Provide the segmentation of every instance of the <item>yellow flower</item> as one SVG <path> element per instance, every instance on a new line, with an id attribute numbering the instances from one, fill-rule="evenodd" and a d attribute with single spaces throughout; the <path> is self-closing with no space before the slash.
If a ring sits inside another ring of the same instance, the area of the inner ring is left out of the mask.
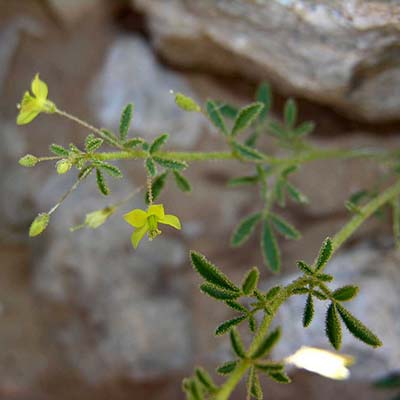
<path id="1" fill-rule="evenodd" d="M 131 237 L 132 245 L 136 249 L 140 241 L 148 231 L 149 240 L 152 240 L 162 232 L 158 228 L 158 223 L 167 224 L 177 229 L 181 229 L 181 225 L 178 217 L 171 215 L 165 215 L 163 204 L 155 204 L 149 206 L 147 212 L 140 209 L 135 209 L 124 215 L 124 218 L 126 222 L 136 228 Z"/>
<path id="2" fill-rule="evenodd" d="M 48 88 L 46 83 L 40 80 L 39 75 L 40 74 L 36 74 L 31 84 L 32 95 L 28 90 L 24 95 L 21 102 L 18 106 L 19 110 L 20 110 L 17 118 L 17 124 L 20 125 L 28 124 L 30 122 L 37 116 L 42 112 L 49 113 L 54 113 L 56 109 L 55 104 L 47 99 L 48 93 Z"/>

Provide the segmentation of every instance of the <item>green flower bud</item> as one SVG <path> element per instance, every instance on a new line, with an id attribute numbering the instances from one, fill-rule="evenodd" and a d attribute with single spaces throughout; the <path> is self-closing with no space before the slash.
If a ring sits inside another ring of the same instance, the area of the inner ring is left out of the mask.
<path id="1" fill-rule="evenodd" d="M 182 109 L 189 112 L 200 112 L 201 110 L 200 106 L 192 99 L 191 98 L 186 96 L 181 93 L 176 93 L 175 97 L 175 101 L 178 106 Z"/>
<path id="2" fill-rule="evenodd" d="M 70 170 L 72 166 L 72 163 L 67 159 L 61 159 L 63 160 L 59 160 L 56 165 L 57 173 L 60 174 L 64 174 Z"/>
<path id="3" fill-rule="evenodd" d="M 30 227 L 29 234 L 30 238 L 38 235 L 42 233 L 47 227 L 50 219 L 50 215 L 47 213 L 40 213 L 35 219 L 32 223 Z"/>
<path id="4" fill-rule="evenodd" d="M 106 207 L 106 208 L 92 212 L 86 215 L 85 224 L 89 227 L 93 229 L 95 229 L 105 223 L 108 218 L 114 213 L 115 209 L 114 207 Z"/>
<path id="5" fill-rule="evenodd" d="M 28 154 L 21 158 L 20 157 L 19 163 L 21 166 L 28 167 L 34 167 L 37 163 L 39 160 L 37 157 L 30 154 Z"/>

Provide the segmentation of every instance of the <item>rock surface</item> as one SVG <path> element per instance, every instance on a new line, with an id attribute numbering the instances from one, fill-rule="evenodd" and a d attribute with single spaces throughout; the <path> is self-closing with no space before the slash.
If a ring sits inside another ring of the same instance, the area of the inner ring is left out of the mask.
<path id="1" fill-rule="evenodd" d="M 398 43 L 400 38 L 400 6 L 397 1 L 327 0 L 271 0 L 132 0 L 134 6 L 146 14 L 154 43 L 158 50 L 167 60 L 180 66 L 200 68 L 211 68 L 219 72 L 246 76 L 254 80 L 269 79 L 284 92 L 334 106 L 351 117 L 371 121 L 399 120 L 400 99 L 397 88 L 400 84 L 400 76 Z"/>
<path id="2" fill-rule="evenodd" d="M 352 302 L 342 303 L 348 310 L 378 335 L 383 342 L 383 346 L 377 349 L 373 349 L 354 338 L 343 325 L 343 344 L 341 352 L 354 356 L 356 360 L 355 364 L 351 368 L 352 378 L 363 380 L 374 379 L 398 368 L 398 361 L 400 357 L 400 350 L 398 344 L 400 333 L 399 315 L 400 291 L 399 252 L 380 249 L 372 245 L 363 244 L 340 254 L 331 261 L 326 268 L 326 272 L 331 274 L 336 278 L 330 287 L 337 288 L 349 284 L 357 284 L 360 288 L 360 293 Z M 305 296 L 294 296 L 281 307 L 276 320 L 276 324 L 284 326 L 282 338 L 273 356 L 279 359 L 292 354 L 302 345 L 324 348 L 332 350 L 324 332 L 324 321 L 327 307 L 326 302 L 315 301 L 315 314 L 313 322 L 308 328 L 304 329 L 301 322 L 305 301 Z M 294 275 L 286 278 L 278 283 L 286 284 L 294 279 Z M 277 283 L 271 282 L 268 286 L 272 286 Z"/>
<path id="3" fill-rule="evenodd" d="M 159 64 L 148 44 L 138 36 L 127 36 L 118 38 L 109 50 L 102 70 L 94 81 L 91 93 L 91 101 L 102 125 L 113 128 L 118 129 L 120 114 L 126 104 L 133 102 L 135 107 L 132 129 L 135 135 L 142 135 L 150 140 L 164 132 L 171 133 L 170 143 L 176 146 L 187 148 L 193 147 L 201 131 L 202 126 L 200 114 L 184 112 L 176 106 L 173 95 L 169 91 L 182 92 L 192 97 L 190 88 L 183 78 Z"/>

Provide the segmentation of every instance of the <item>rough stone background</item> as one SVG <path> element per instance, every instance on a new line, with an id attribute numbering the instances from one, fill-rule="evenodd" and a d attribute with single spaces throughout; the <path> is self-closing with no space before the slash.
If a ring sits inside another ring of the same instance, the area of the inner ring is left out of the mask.
<path id="1" fill-rule="evenodd" d="M 239 250 L 231 250 L 227 244 L 236 220 L 254 210 L 257 193 L 226 188 L 227 179 L 244 171 L 239 163 L 201 163 L 187 171 L 195 190 L 190 196 L 182 195 L 170 185 L 162 201 L 185 222 L 182 232 L 169 232 L 150 244 L 145 242 L 134 255 L 129 242 L 130 229 L 119 218 L 124 211 L 144 205 L 139 195 L 99 230 L 70 233 L 68 228 L 81 222 L 83 214 L 109 203 L 96 192 L 93 181 L 77 190 L 56 213 L 45 235 L 29 241 L 26 232 L 34 215 L 51 207 L 72 183 L 73 175 L 57 176 L 51 163 L 32 169 L 22 169 L 16 162 L 25 153 L 44 155 L 50 143 L 82 142 L 88 132 L 55 116 L 41 116 L 27 127 L 15 127 L 16 105 L 36 71 L 49 83 L 51 96 L 60 107 L 98 125 L 113 128 L 118 124 L 120 108 L 130 100 L 136 104 L 134 131 L 150 139 L 165 131 L 171 132 L 171 148 L 211 150 L 224 147 L 218 137 L 202 118 L 184 113 L 175 106 L 169 90 L 182 91 L 201 101 L 208 97 L 227 100 L 240 105 L 250 100 L 259 79 L 268 79 L 274 85 L 274 113 L 278 118 L 286 95 L 299 96 L 301 118 L 315 120 L 318 127 L 313 139 L 319 145 L 340 147 L 383 146 L 391 149 L 398 145 L 400 99 L 398 55 L 399 27 L 399 7 L 396 1 L 358 1 L 166 0 L 138 0 L 132 1 L 78 0 L 0 0 L 0 281 L 0 399 L 139 399 L 165 400 L 182 398 L 180 380 L 198 364 L 212 368 L 227 357 L 227 340 L 213 338 L 214 327 L 232 314 L 197 291 L 198 280 L 188 262 L 188 248 L 201 251 L 239 282 L 248 265 L 262 265 L 256 237 Z M 383 337 L 385 346 L 376 353 L 345 337 L 345 350 L 359 358 L 349 381 L 337 383 L 302 371 L 292 371 L 294 384 L 286 386 L 265 382 L 265 391 L 270 399 L 354 399 L 387 399 L 391 394 L 376 391 L 369 385 L 378 368 L 384 373 L 399 368 L 400 321 L 399 314 L 399 256 L 393 248 L 388 220 L 373 220 L 364 225 L 329 268 L 338 273 L 339 282 L 360 282 L 362 293 L 353 306 L 356 314 Z M 282 277 L 272 277 L 263 270 L 264 286 L 292 278 L 296 259 L 312 260 L 323 238 L 339 229 L 349 216 L 342 205 L 351 193 L 384 178 L 384 171 L 368 161 L 310 163 L 293 178 L 312 201 L 308 207 L 289 206 L 284 213 L 303 232 L 301 242 L 280 242 L 285 256 Z M 287 329 L 276 356 L 284 356 L 294 350 L 294 342 L 328 347 L 322 330 L 316 322 L 309 331 L 300 328 L 301 298 L 284 307 L 279 317 Z M 121 163 L 126 181 L 113 183 L 112 203 L 144 183 L 141 162 Z M 232 399 L 244 399 L 240 389 Z"/>

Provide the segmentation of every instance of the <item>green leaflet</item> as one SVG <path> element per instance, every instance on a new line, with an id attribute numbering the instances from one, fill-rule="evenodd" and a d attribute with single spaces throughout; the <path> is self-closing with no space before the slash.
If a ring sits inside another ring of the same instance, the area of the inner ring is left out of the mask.
<path id="1" fill-rule="evenodd" d="M 145 161 L 146 170 L 149 176 L 153 177 L 157 175 L 157 169 L 155 164 L 152 158 L 147 158 Z"/>
<path id="2" fill-rule="evenodd" d="M 120 178 L 123 176 L 123 175 L 119 168 L 114 165 L 104 162 L 96 162 L 96 167 L 100 168 L 109 175 L 113 177 Z"/>
<path id="3" fill-rule="evenodd" d="M 348 301 L 354 298 L 358 293 L 359 289 L 357 286 L 351 285 L 346 285 L 346 286 L 336 289 L 332 294 L 333 298 L 338 301 Z"/>
<path id="4" fill-rule="evenodd" d="M 262 362 L 256 363 L 254 364 L 256 368 L 257 369 L 265 373 L 274 372 L 283 372 L 284 368 L 284 365 L 280 363 L 272 362 L 266 361 L 268 362 Z"/>
<path id="5" fill-rule="evenodd" d="M 334 280 L 334 279 L 332 275 L 321 273 L 323 274 L 317 274 L 315 275 L 320 281 L 325 282 L 330 282 Z"/>
<path id="6" fill-rule="evenodd" d="M 295 125 L 297 118 L 297 106 L 294 100 L 295 99 L 288 99 L 285 104 L 284 109 L 284 119 L 285 125 L 290 128 L 291 128 Z"/>
<path id="7" fill-rule="evenodd" d="M 262 213 L 258 212 L 248 216 L 241 220 L 241 221 L 235 229 L 231 237 L 231 246 L 237 247 L 241 245 L 248 240 L 255 228 L 258 223 L 261 219 Z"/>
<path id="8" fill-rule="evenodd" d="M 229 307 L 239 312 L 246 314 L 248 313 L 248 309 L 247 308 L 236 301 L 232 300 L 229 300 L 225 302 Z"/>
<path id="9" fill-rule="evenodd" d="M 204 388 L 211 392 L 215 392 L 217 390 L 217 386 L 214 383 L 211 377 L 208 373 L 207 371 L 200 367 L 196 367 L 195 374 L 198 380 Z"/>
<path id="10" fill-rule="evenodd" d="M 329 340 L 333 347 L 337 350 L 339 350 L 341 346 L 342 336 L 342 331 L 340 322 L 336 306 L 334 303 L 331 303 L 327 311 L 326 318 L 326 333 Z"/>
<path id="11" fill-rule="evenodd" d="M 252 124 L 257 118 L 264 107 L 264 104 L 260 102 L 256 102 L 245 107 L 240 110 L 235 119 L 231 133 L 232 136 L 236 136 L 239 133 L 244 130 Z"/>
<path id="12" fill-rule="evenodd" d="M 119 130 L 120 136 L 121 141 L 124 141 L 126 139 L 129 129 L 133 115 L 133 104 L 128 104 L 124 109 L 122 112 L 120 120 Z"/>
<path id="13" fill-rule="evenodd" d="M 89 134 L 86 139 L 85 142 L 85 150 L 90 153 L 95 151 L 100 148 L 104 141 L 102 138 L 95 137 L 93 134 Z"/>
<path id="14" fill-rule="evenodd" d="M 102 173 L 99 168 L 96 168 L 96 180 L 98 187 L 99 191 L 104 195 L 107 195 L 111 192 L 110 191 Z"/>
<path id="15" fill-rule="evenodd" d="M 239 111 L 240 110 L 236 107 L 232 105 L 225 103 L 223 104 L 219 104 L 219 109 L 221 114 L 226 117 L 230 119 L 235 119 Z"/>
<path id="16" fill-rule="evenodd" d="M 313 272 L 310 266 L 303 261 L 299 260 L 298 262 L 297 260 L 297 265 L 300 270 L 306 274 L 311 275 L 313 274 Z"/>
<path id="17" fill-rule="evenodd" d="M 208 282 L 227 290 L 232 291 L 240 292 L 240 289 L 232 282 L 214 265 L 209 262 L 204 256 L 197 252 L 191 251 L 190 255 L 193 266 L 198 273 Z"/>
<path id="18" fill-rule="evenodd" d="M 174 170 L 173 172 L 176 184 L 181 191 L 188 193 L 192 191 L 192 188 L 190 183 L 187 179 L 187 178 L 177 171 Z"/>
<path id="19" fill-rule="evenodd" d="M 271 135 L 281 139 L 285 137 L 286 135 L 286 129 L 279 123 L 274 121 L 270 121 L 268 125 L 268 131 Z"/>
<path id="20" fill-rule="evenodd" d="M 316 271 L 320 271 L 326 264 L 330 258 L 332 254 L 333 250 L 332 242 L 330 238 L 326 238 L 322 245 L 320 249 L 318 258 L 316 264 Z"/>
<path id="21" fill-rule="evenodd" d="M 269 84 L 265 82 L 262 82 L 258 88 L 256 93 L 256 97 L 257 101 L 264 103 L 264 107 L 261 111 L 259 115 L 259 119 L 264 121 L 271 108 L 272 104 L 272 97 L 271 88 Z"/>
<path id="22" fill-rule="evenodd" d="M 311 294 L 309 294 L 307 298 L 304 310 L 303 317 L 303 325 L 304 327 L 308 327 L 311 323 L 314 315 L 314 308 L 313 299 Z"/>
<path id="23" fill-rule="evenodd" d="M 225 289 L 221 289 L 221 288 L 210 283 L 204 283 L 200 285 L 200 290 L 204 293 L 218 300 L 231 300 L 240 297 L 240 293 L 236 291 L 233 291 Z"/>
<path id="24" fill-rule="evenodd" d="M 162 189 L 164 188 L 168 173 L 167 171 L 157 176 L 152 182 L 152 190 L 153 200 L 157 199 L 161 193 Z M 146 204 L 149 204 L 148 192 L 146 190 L 145 199 Z"/>
<path id="25" fill-rule="evenodd" d="M 278 272 L 280 269 L 281 261 L 279 248 L 277 242 L 270 225 L 269 219 L 265 219 L 263 225 L 261 244 L 262 253 L 264 258 L 265 264 L 274 272 Z"/>
<path id="26" fill-rule="evenodd" d="M 116 135 L 113 133 L 105 129 L 101 129 L 102 134 L 103 132 L 104 138 L 104 139 L 108 144 L 113 145 L 118 145 L 119 141 Z"/>
<path id="27" fill-rule="evenodd" d="M 230 331 L 230 339 L 232 348 L 237 356 L 240 358 L 244 358 L 246 357 L 246 353 L 244 345 L 240 336 L 236 328 L 232 328 Z"/>
<path id="28" fill-rule="evenodd" d="M 267 375 L 271 376 L 269 377 L 278 383 L 287 384 L 291 382 L 291 379 L 287 376 L 285 372 L 271 372 Z"/>
<path id="29" fill-rule="evenodd" d="M 250 398 L 254 398 L 257 400 L 262 400 L 263 398 L 263 394 L 259 379 L 254 367 L 255 366 L 251 366 L 249 369 L 248 376 L 246 381 L 247 393 L 248 393 L 247 397 Z"/>
<path id="30" fill-rule="evenodd" d="M 341 305 L 337 304 L 336 306 L 339 313 L 348 330 L 352 333 L 353 336 L 367 344 L 373 347 L 379 347 L 383 344 L 378 337 L 373 333 L 364 325 Z"/>
<path id="31" fill-rule="evenodd" d="M 63 157 L 68 157 L 69 153 L 69 151 L 62 146 L 57 144 L 51 144 L 49 147 L 50 151 L 54 154 Z"/>
<path id="32" fill-rule="evenodd" d="M 160 150 L 163 145 L 167 142 L 169 138 L 169 134 L 165 133 L 163 134 L 162 134 L 155 139 L 150 146 L 149 150 L 150 154 L 153 154 Z"/>
<path id="33" fill-rule="evenodd" d="M 257 161 L 264 160 L 265 158 L 263 154 L 252 148 L 248 146 L 241 144 L 237 142 L 232 142 L 231 145 L 234 151 L 242 158 L 246 160 L 253 161 Z"/>
<path id="34" fill-rule="evenodd" d="M 253 315 L 249 315 L 248 319 L 248 323 L 250 331 L 254 333 L 256 331 L 257 327 L 257 323 L 255 317 Z"/>
<path id="35" fill-rule="evenodd" d="M 306 121 L 299 125 L 294 131 L 295 135 L 301 137 L 305 136 L 313 132 L 315 128 L 315 123 L 311 121 Z"/>
<path id="36" fill-rule="evenodd" d="M 236 361 L 230 361 L 226 362 L 217 368 L 217 373 L 221 375 L 227 375 L 234 371 L 238 362 L 238 360 L 234 360 Z"/>
<path id="37" fill-rule="evenodd" d="M 219 107 L 214 101 L 208 100 L 206 103 L 206 108 L 207 114 L 210 120 L 218 130 L 222 132 L 225 136 L 228 136 L 228 132 L 224 121 L 220 111 Z"/>
<path id="38" fill-rule="evenodd" d="M 238 317 L 224 322 L 216 328 L 215 335 L 217 335 L 217 336 L 225 334 L 227 332 L 233 327 L 239 324 L 248 317 L 245 315 Z"/>
<path id="39" fill-rule="evenodd" d="M 308 198 L 295 187 L 288 182 L 287 181 L 285 187 L 286 185 L 287 192 L 292 199 L 294 201 L 300 204 L 308 204 L 309 202 Z"/>
<path id="40" fill-rule="evenodd" d="M 328 297 L 323 293 L 321 291 L 317 290 L 314 289 L 312 292 L 313 296 L 314 296 L 318 299 L 324 301 L 325 299 L 326 301 Z"/>
<path id="41" fill-rule="evenodd" d="M 278 285 L 279 286 L 275 286 L 270 289 L 269 290 L 267 293 L 265 297 L 269 301 L 276 297 L 280 291 L 281 291 L 282 287 Z"/>
<path id="42" fill-rule="evenodd" d="M 257 184 L 258 180 L 259 182 L 259 177 L 258 175 L 255 175 L 251 176 L 245 176 L 233 178 L 228 181 L 228 186 L 233 187 L 244 185 Z"/>
<path id="43" fill-rule="evenodd" d="M 281 331 L 280 328 L 277 328 L 268 335 L 268 334 L 265 336 L 263 340 L 259 343 L 258 347 L 254 350 L 250 356 L 253 359 L 257 359 L 262 357 L 268 354 L 279 340 L 281 335 Z"/>
<path id="44" fill-rule="evenodd" d="M 252 269 L 248 271 L 244 278 L 242 285 L 242 290 L 245 295 L 251 295 L 256 288 L 258 283 L 259 277 L 259 271 L 257 267 L 253 267 Z"/>
<path id="45" fill-rule="evenodd" d="M 135 147 L 144 143 L 144 139 L 137 137 L 129 139 L 124 142 L 124 147 L 130 149 Z"/>
<path id="46" fill-rule="evenodd" d="M 293 239 L 296 240 L 301 238 L 301 233 L 289 223 L 286 220 L 279 216 L 271 213 L 270 218 L 277 232 L 278 232 L 285 237 L 289 239 Z"/>
<path id="47" fill-rule="evenodd" d="M 160 165 L 165 168 L 179 171 L 184 169 L 187 168 L 188 164 L 186 162 L 182 161 L 167 159 L 161 158 L 156 156 L 152 158 Z"/>

